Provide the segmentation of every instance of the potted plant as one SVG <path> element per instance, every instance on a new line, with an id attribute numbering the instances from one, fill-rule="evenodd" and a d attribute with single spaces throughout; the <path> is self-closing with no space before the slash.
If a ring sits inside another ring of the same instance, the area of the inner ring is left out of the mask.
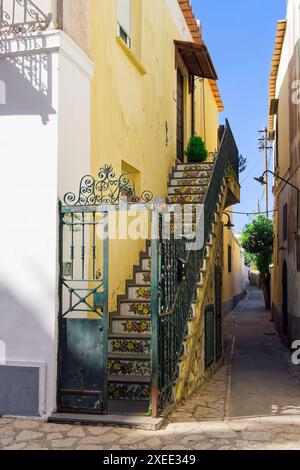
<path id="1" fill-rule="evenodd" d="M 188 158 L 188 162 L 192 163 L 199 162 L 204 162 L 207 158 L 208 154 L 205 143 L 200 136 L 192 136 L 189 141 L 188 144 L 187 149 L 185 153 Z"/>

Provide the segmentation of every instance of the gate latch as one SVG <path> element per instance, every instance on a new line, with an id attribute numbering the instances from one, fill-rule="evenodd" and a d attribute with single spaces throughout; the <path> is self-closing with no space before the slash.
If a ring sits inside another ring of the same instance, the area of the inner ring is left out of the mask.
<path id="1" fill-rule="evenodd" d="M 103 297 L 103 293 L 101 292 L 96 292 L 98 293 L 94 293 L 93 304 L 95 310 L 100 310 L 103 314 L 104 306 Z"/>

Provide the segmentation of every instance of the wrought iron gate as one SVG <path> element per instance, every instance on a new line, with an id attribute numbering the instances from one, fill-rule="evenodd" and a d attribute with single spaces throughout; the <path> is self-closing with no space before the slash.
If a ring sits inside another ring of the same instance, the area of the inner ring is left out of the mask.
<path id="1" fill-rule="evenodd" d="M 108 222 L 108 213 L 100 210 L 95 206 L 60 206 L 60 292 L 58 375 L 58 410 L 102 414 L 107 413 L 107 341 L 108 319 L 108 238 L 105 234 Z M 99 229 L 103 235 L 99 237 Z"/>

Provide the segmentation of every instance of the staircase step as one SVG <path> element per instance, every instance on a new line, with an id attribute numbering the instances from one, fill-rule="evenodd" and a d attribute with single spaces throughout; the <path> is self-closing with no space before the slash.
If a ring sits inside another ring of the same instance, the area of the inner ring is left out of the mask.
<path id="1" fill-rule="evenodd" d="M 121 316 L 116 317 L 112 317 L 112 333 L 123 334 L 123 333 L 131 335 L 142 335 L 151 333 L 151 321 L 142 316 L 143 317 L 137 317 L 133 319 L 132 318 L 128 318 Z"/>
<path id="2" fill-rule="evenodd" d="M 142 259 L 142 270 L 145 271 L 151 271 L 151 258 L 146 258 Z"/>
<path id="3" fill-rule="evenodd" d="M 150 301 L 151 299 L 151 288 L 146 286 L 146 287 L 141 285 L 137 285 L 135 286 L 130 286 L 128 289 L 128 300 L 143 300 Z"/>
<path id="4" fill-rule="evenodd" d="M 149 377 L 151 373 L 150 356 L 147 360 L 137 359 L 115 359 L 109 358 L 108 365 L 108 372 L 110 377 L 116 377 L 120 378 L 120 376 L 125 376 L 126 378 L 131 377 Z"/>
<path id="5" fill-rule="evenodd" d="M 121 301 L 119 307 L 119 311 L 120 315 L 128 316 L 130 318 L 135 318 L 135 316 L 143 316 L 147 318 L 147 316 L 151 315 L 151 302 L 140 302 L 142 301 L 137 302 Z"/>
<path id="6" fill-rule="evenodd" d="M 149 271 L 139 271 L 135 273 L 135 281 L 137 285 L 147 285 L 147 286 L 151 285 L 151 272 Z"/>
<path id="7" fill-rule="evenodd" d="M 120 400 L 143 400 L 148 401 L 150 397 L 150 376 L 148 381 L 143 380 L 142 381 L 143 377 L 135 377 L 139 380 L 128 381 L 128 380 L 124 383 L 120 382 L 120 377 L 116 377 L 108 384 L 108 395 L 109 399 Z"/>
<path id="8" fill-rule="evenodd" d="M 124 360 L 133 361 L 137 360 L 146 361 L 151 361 L 150 354 L 146 354 L 138 353 L 140 354 L 120 353 L 109 353 L 109 359 L 116 360 Z"/>
<path id="9" fill-rule="evenodd" d="M 175 168 L 179 171 L 195 171 L 204 170 L 212 171 L 214 164 L 211 162 L 204 162 L 202 163 L 190 163 L 178 164 Z"/>
<path id="10" fill-rule="evenodd" d="M 108 376 L 108 380 L 109 382 L 113 382 L 132 383 L 150 383 L 151 381 L 151 377 L 150 375 L 140 376 L 130 376 L 124 375 L 118 376 L 110 375 Z"/>
<path id="11" fill-rule="evenodd" d="M 151 339 L 151 335 L 149 334 L 145 334 L 141 335 L 139 334 L 133 335 L 135 334 L 116 333 L 110 332 L 108 336 L 109 339 L 127 339 L 131 341 L 132 339 L 143 340 L 147 340 Z"/>
<path id="12" fill-rule="evenodd" d="M 151 350 L 151 343 L 149 335 L 139 336 L 138 339 L 133 337 L 133 335 L 109 335 L 109 354 L 114 354 L 139 355 L 150 354 Z"/>
<path id="13" fill-rule="evenodd" d="M 176 169 L 173 173 L 171 179 L 201 179 L 205 178 L 206 179 L 210 179 L 211 175 L 211 172 L 206 170 L 189 170 L 181 171 Z"/>
<path id="14" fill-rule="evenodd" d="M 179 195 L 177 196 L 168 196 L 167 200 L 169 204 L 189 204 L 196 203 L 200 204 L 204 202 L 204 195 L 193 195 L 187 196 Z"/>
<path id="15" fill-rule="evenodd" d="M 207 188 L 208 184 L 209 184 L 210 178 L 206 177 L 201 177 L 203 178 L 171 178 L 170 181 L 169 187 L 175 186 L 186 187 L 192 187 L 197 186 Z"/>
<path id="16" fill-rule="evenodd" d="M 203 187 L 199 186 L 173 186 L 169 186 L 168 191 L 168 195 L 183 195 L 198 194 L 196 195 L 202 194 L 202 195 L 206 193 L 207 188 L 204 185 Z"/>

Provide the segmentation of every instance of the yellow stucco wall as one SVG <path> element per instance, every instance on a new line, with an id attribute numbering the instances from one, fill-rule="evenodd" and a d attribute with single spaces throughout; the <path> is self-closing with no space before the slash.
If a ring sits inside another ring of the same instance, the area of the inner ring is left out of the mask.
<path id="1" fill-rule="evenodd" d="M 223 283 L 223 302 L 230 308 L 231 303 L 235 297 L 240 295 L 245 289 L 245 284 L 244 269 L 245 271 L 244 260 L 242 250 L 232 230 L 228 230 L 225 226 L 224 231 L 224 260 Z M 228 247 L 230 244 L 232 251 L 232 269 L 230 273 L 228 270 Z M 226 216 L 222 217 L 225 224 L 227 221 L 227 217 Z"/>
<path id="2" fill-rule="evenodd" d="M 128 50 L 124 43 L 117 37 L 117 0 L 89 0 L 90 46 L 89 54 L 95 65 L 95 73 L 92 85 L 92 173 L 96 174 L 104 163 L 112 164 L 118 176 L 124 166 L 129 165 L 135 169 L 141 190 L 150 189 L 155 196 L 166 197 L 168 178 L 176 158 L 176 111 L 177 73 L 175 67 L 175 56 L 174 39 L 182 39 L 165 1 L 155 0 L 139 2 L 133 1 L 133 22 L 132 51 Z M 138 262 L 138 253 L 145 245 L 140 241 L 119 241 L 111 243 L 110 256 L 111 275 L 110 282 L 111 287 L 110 304 L 114 307 L 117 292 L 122 293 L 125 279 L 131 276 L 132 266 Z M 218 112 L 209 84 L 205 80 L 205 106 L 203 102 L 202 84 L 196 80 L 196 133 L 204 137 L 203 110 L 205 108 L 207 145 L 209 151 L 215 150 L 217 146 Z M 186 144 L 191 134 L 191 98 L 188 87 L 188 73 L 183 67 L 185 78 L 185 138 Z M 166 136 L 166 126 L 169 130 Z"/>

